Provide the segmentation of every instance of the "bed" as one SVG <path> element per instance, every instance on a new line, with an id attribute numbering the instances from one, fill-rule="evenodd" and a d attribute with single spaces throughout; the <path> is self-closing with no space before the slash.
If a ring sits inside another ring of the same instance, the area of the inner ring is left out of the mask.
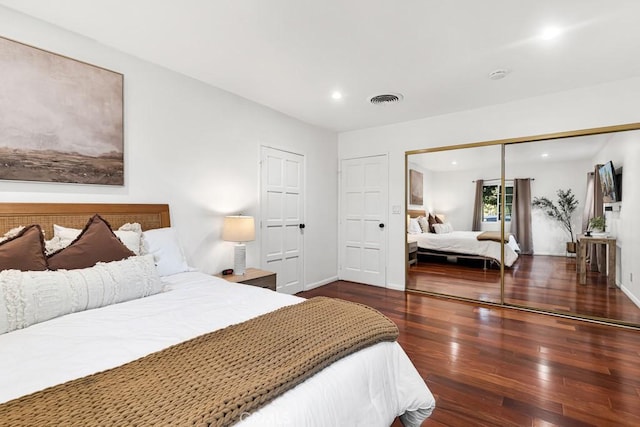
<path id="1" fill-rule="evenodd" d="M 179 268 L 180 272 L 161 276 L 162 291 L 151 295 L 57 317 L 0 335 L 0 410 L 45 388 L 82 380 L 93 374 L 123 365 L 127 366 L 147 357 L 176 348 L 176 344 L 206 336 L 212 331 L 224 331 L 231 325 L 243 325 L 274 311 L 301 306 L 305 301 L 301 298 L 251 286 L 235 284 L 188 268 Z M 394 341 L 382 341 L 343 357 L 261 406 L 232 421 L 239 426 L 322 426 L 345 425 L 388 426 L 399 416 L 404 425 L 419 426 L 431 413 L 435 404 L 434 398 L 402 348 Z M 81 228 L 90 216 L 99 212 L 114 229 L 132 221 L 140 224 L 143 230 L 166 230 L 170 225 L 168 205 L 28 204 L 0 204 L 0 230 L 31 223 L 41 224 L 46 236 L 52 236 L 53 224 Z M 104 420 L 94 419 L 96 425 L 104 424 Z M 65 412 L 66 402 L 59 407 Z"/>
<path id="2" fill-rule="evenodd" d="M 491 233 L 472 231 L 463 231 L 453 230 L 445 233 L 421 232 L 407 235 L 407 243 L 416 242 L 418 247 L 418 254 L 446 257 L 474 259 L 484 260 L 485 269 L 488 263 L 500 266 L 502 246 L 498 235 L 496 239 L 497 233 Z M 504 247 L 504 263 L 506 267 L 511 267 L 517 261 L 520 248 L 514 236 L 508 232 Z M 425 217 L 425 211 L 412 210 L 408 212 L 411 218 Z"/>

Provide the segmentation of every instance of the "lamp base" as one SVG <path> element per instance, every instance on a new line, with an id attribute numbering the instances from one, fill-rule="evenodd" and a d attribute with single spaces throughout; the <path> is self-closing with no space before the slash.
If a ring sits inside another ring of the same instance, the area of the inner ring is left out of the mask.
<path id="1" fill-rule="evenodd" d="M 237 243 L 234 248 L 234 275 L 244 275 L 246 270 L 246 245 L 243 243 Z"/>

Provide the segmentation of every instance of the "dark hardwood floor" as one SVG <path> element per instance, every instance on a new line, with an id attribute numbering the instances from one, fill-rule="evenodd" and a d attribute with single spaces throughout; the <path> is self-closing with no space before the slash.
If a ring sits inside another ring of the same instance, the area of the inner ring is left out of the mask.
<path id="1" fill-rule="evenodd" d="M 607 288 L 606 276 L 596 272 L 588 272 L 586 285 L 580 285 L 577 280 L 575 258 L 536 255 L 534 256 L 520 256 L 517 262 L 510 268 L 505 268 L 505 303 L 545 310 L 605 319 L 612 319 L 630 324 L 640 324 L 640 309 L 618 288 Z M 420 258 L 420 262 L 409 269 L 407 288 L 446 294 L 489 302 L 500 302 L 500 271 L 496 267 L 483 270 L 479 261 L 452 263 L 435 258 Z"/>
<path id="2" fill-rule="evenodd" d="M 437 404 L 435 411 L 422 426 L 532 426 L 640 426 L 640 331 L 504 308 L 490 307 L 392 290 L 348 282 L 339 281 L 297 295 L 308 297 L 323 295 L 364 303 L 377 309 L 393 320 L 400 329 L 399 341 L 435 396 Z"/>

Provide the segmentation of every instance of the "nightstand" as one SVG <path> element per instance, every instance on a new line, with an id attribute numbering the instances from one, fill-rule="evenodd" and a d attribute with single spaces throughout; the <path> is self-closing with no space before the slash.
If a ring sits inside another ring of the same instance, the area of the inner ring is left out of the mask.
<path id="1" fill-rule="evenodd" d="M 417 242 L 410 242 L 406 245 L 408 245 L 408 265 L 410 266 L 414 264 L 417 264 L 418 259 L 417 261 L 418 247 Z"/>
<path id="2" fill-rule="evenodd" d="M 233 275 L 235 274 L 227 275 L 217 274 L 214 276 L 222 278 L 230 282 L 239 283 L 265 288 L 276 291 L 276 273 L 255 268 L 247 268 L 244 275 Z"/>

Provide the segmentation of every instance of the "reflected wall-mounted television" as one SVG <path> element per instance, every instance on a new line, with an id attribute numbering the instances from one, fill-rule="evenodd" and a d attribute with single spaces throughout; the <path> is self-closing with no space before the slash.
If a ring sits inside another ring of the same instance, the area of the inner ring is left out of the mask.
<path id="1" fill-rule="evenodd" d="M 617 175 L 611 160 L 601 166 L 599 169 L 599 175 L 603 198 L 603 203 L 613 203 L 621 201 L 621 173 Z"/>

